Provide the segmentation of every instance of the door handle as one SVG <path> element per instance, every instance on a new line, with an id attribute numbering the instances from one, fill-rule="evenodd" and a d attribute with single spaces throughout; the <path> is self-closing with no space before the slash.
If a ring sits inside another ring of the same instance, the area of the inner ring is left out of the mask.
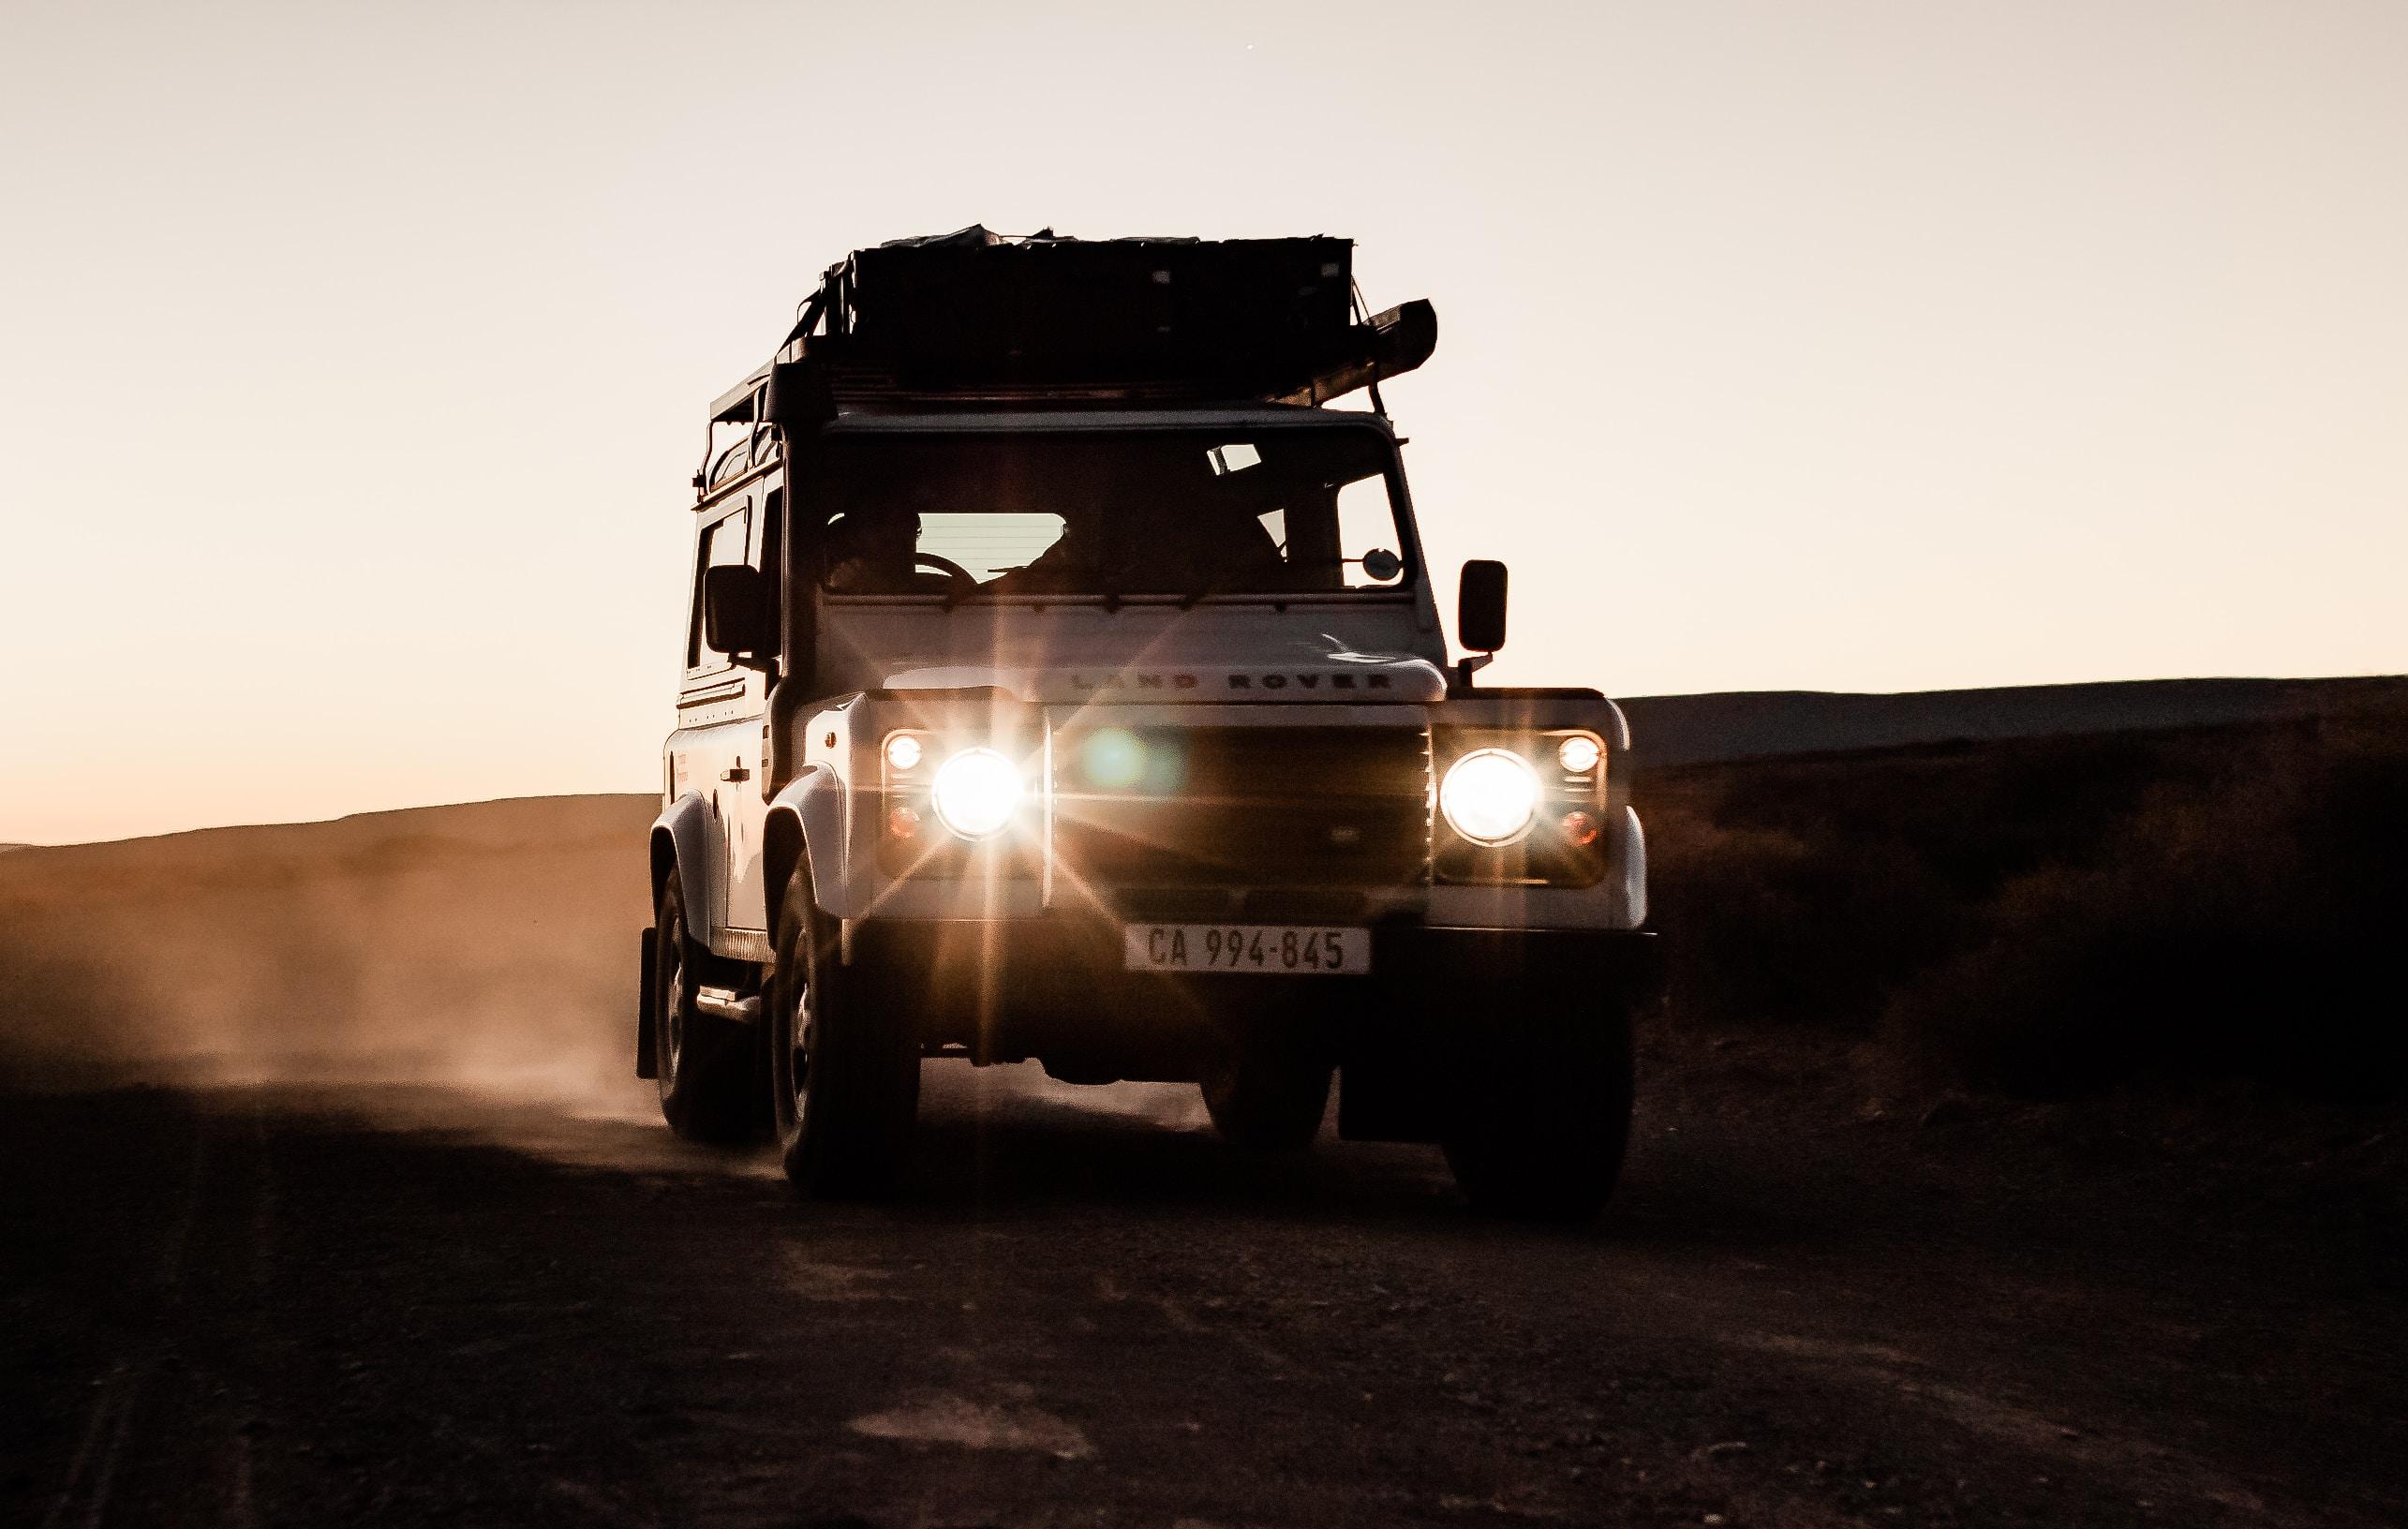
<path id="1" fill-rule="evenodd" d="M 739 782 L 750 779 L 751 772 L 739 763 L 721 772 L 719 778 L 723 781 Z"/>

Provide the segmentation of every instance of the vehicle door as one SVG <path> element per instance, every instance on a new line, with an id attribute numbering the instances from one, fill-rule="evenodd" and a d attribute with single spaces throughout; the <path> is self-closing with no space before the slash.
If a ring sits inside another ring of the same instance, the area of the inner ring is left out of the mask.
<path id="1" fill-rule="evenodd" d="M 751 561 L 755 521 L 753 495 L 741 491 L 701 511 L 693 568 L 693 582 L 678 707 L 678 725 L 672 743 L 672 778 L 676 792 L 699 794 L 709 809 L 713 829 L 713 868 L 704 879 L 708 884 L 690 887 L 688 896 L 708 910 L 704 928 L 714 932 L 738 925 L 730 898 L 731 868 L 743 854 L 741 801 L 750 783 L 765 690 L 758 673 L 710 648 L 705 641 L 702 595 L 703 576 L 709 568 Z"/>
<path id="2" fill-rule="evenodd" d="M 773 672 L 753 667 L 745 671 L 747 705 L 744 722 L 732 731 L 733 757 L 722 768 L 722 810 L 727 846 L 725 903 L 728 926 L 735 930 L 766 932 L 766 919 L 762 853 L 771 784 L 767 697 Z M 773 474 L 753 497 L 749 560 L 765 574 L 766 586 L 780 599 L 783 498 Z M 773 617 L 771 630 L 783 632 L 785 625 L 782 610 Z"/>

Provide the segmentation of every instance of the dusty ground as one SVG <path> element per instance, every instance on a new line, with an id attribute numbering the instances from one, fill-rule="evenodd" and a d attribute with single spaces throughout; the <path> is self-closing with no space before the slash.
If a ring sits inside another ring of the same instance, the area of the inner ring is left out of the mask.
<path id="1" fill-rule="evenodd" d="M 1333 1144 L 1294 1166 L 1248 1165 L 1202 1131 L 1183 1089 L 1073 1094 L 1019 1071 L 934 1065 L 915 1193 L 890 1207 L 799 1205 L 765 1158 L 676 1144 L 638 1090 L 575 1108 L 396 1086 L 82 1092 L 0 1100 L 0 1520 L 30 1523 L 927 1524 L 1865 1523 L 2396 1524 L 2408 1510 L 2398 1222 L 2363 1197 L 2163 1163 L 2123 1121 L 2091 1142 L 2061 1118 L 1970 1108 L 1909 1119 L 1861 1096 L 1836 1061 L 1820 1087 L 1766 1078 L 1795 1062 L 1739 1047 L 1657 1057 L 1625 1195 L 1598 1228 L 1570 1236 L 1483 1224 L 1460 1210 L 1434 1151 Z"/>

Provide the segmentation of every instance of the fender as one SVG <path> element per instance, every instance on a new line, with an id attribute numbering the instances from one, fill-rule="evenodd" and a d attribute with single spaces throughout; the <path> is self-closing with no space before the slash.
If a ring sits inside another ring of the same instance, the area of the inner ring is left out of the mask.
<path id="1" fill-rule="evenodd" d="M 719 904 L 721 881 L 712 858 L 710 808 L 701 794 L 690 793 L 671 803 L 654 821 L 650 832 L 650 882 L 654 909 L 658 907 L 661 891 L 673 867 L 677 872 L 687 898 L 687 913 L 692 936 L 706 943 L 718 931 L 724 913 Z"/>
<path id="2" fill-rule="evenodd" d="M 1615 838 L 1614 863 L 1607 880 L 1615 889 L 1618 904 L 1613 922 L 1614 928 L 1636 930 L 1646 925 L 1649 915 L 1647 844 L 1642 824 L 1630 800 L 1631 772 L 1628 763 L 1634 743 L 1627 716 L 1616 702 L 1606 701 L 1612 725 L 1608 743 L 1612 757 L 1625 762 L 1620 769 L 1610 768 L 1606 809 Z"/>
<path id="3" fill-rule="evenodd" d="M 1627 716 L 1616 702 L 1609 699 L 1604 703 L 1610 715 L 1612 726 L 1607 741 L 1609 747 L 1616 755 L 1627 754 L 1632 748 L 1632 737 Z"/>
<path id="4" fill-rule="evenodd" d="M 1607 881 L 1615 890 L 1618 904 L 1613 923 L 1613 928 L 1635 930 L 1644 927 L 1649 916 L 1647 850 L 1643 827 L 1634 809 L 1625 803 L 1615 826 L 1617 842 L 1613 868 Z"/>
<path id="5" fill-rule="evenodd" d="M 763 865 L 769 939 L 773 949 L 780 935 L 778 921 L 783 903 L 783 888 L 800 866 L 814 867 L 811 883 L 815 902 L 826 909 L 820 889 L 826 885 L 842 886 L 848 865 L 844 785 L 835 770 L 825 763 L 808 764 L 774 796 L 766 821 Z"/>

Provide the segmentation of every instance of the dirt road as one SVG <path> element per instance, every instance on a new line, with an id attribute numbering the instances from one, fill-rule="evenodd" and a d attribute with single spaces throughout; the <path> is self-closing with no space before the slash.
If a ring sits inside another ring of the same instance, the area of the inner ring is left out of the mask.
<path id="1" fill-rule="evenodd" d="M 2395 1276 L 2345 1230 L 2308 1239 L 2297 1217 L 1974 1174 L 1919 1130 L 1648 1105 L 1624 1195 L 1598 1229 L 1570 1235 L 1483 1225 L 1460 1210 L 1433 1151 L 1330 1143 L 1304 1165 L 1245 1164 L 1198 1128 L 1182 1090 L 1122 1089 L 1078 1108 L 1022 1071 L 932 1069 L 916 1195 L 885 1208 L 798 1205 L 765 1158 L 683 1148 L 643 1107 L 578 1111 L 411 1088 L 142 1091 L 0 1098 L 0 1295 L 6 1298 L 0 1519 L 32 1524 L 1369 1524 L 2397 1523 L 2404 1513 L 2402 1309 Z"/>

